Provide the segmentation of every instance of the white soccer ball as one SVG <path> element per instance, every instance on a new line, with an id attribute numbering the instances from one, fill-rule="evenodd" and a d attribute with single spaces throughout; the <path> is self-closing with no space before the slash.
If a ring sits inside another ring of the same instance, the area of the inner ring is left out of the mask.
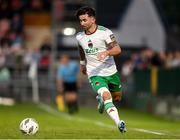
<path id="1" fill-rule="evenodd" d="M 39 128 L 39 126 L 36 120 L 32 118 L 25 118 L 25 119 L 21 121 L 19 128 L 22 133 L 28 135 L 34 135 L 36 132 L 37 134 L 37 132 Z"/>

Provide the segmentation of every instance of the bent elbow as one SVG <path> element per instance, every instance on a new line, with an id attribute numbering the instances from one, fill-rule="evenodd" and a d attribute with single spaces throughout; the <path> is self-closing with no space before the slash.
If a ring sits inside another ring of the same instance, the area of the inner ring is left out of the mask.
<path id="1" fill-rule="evenodd" d="M 117 55 L 120 55 L 122 50 L 121 49 L 119 46 L 117 50 Z"/>

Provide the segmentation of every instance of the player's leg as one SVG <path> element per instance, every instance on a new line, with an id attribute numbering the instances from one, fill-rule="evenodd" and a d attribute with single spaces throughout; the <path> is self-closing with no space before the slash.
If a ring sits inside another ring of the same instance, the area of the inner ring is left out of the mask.
<path id="1" fill-rule="evenodd" d="M 105 87 L 100 88 L 98 91 L 98 95 L 99 93 L 102 97 L 104 102 L 104 109 L 105 109 L 107 113 L 110 117 L 115 123 L 117 126 L 119 126 L 117 125 L 121 122 L 120 121 L 119 117 L 118 112 L 112 101 L 112 97 L 110 91 Z"/>
<path id="2" fill-rule="evenodd" d="M 105 109 L 107 113 L 113 121 L 114 121 L 118 128 L 121 123 L 120 119 L 119 118 L 118 112 L 112 101 L 112 97 L 110 91 L 109 91 L 107 83 L 108 81 L 107 77 L 94 76 L 96 77 L 90 77 L 90 82 L 93 88 L 98 94 L 102 99 L 103 100 L 104 108 Z M 120 131 L 123 132 L 125 131 Z"/>
<path id="3" fill-rule="evenodd" d="M 121 120 L 118 125 L 118 128 L 121 133 L 123 133 L 127 131 L 126 129 L 126 125 L 124 121 L 122 120 Z"/>
<path id="4" fill-rule="evenodd" d="M 98 102 L 98 109 L 99 113 L 103 113 L 104 109 L 104 102 L 102 97 L 100 93 L 99 95 L 97 91 L 102 87 L 104 87 L 108 88 L 108 86 L 104 78 L 100 76 L 94 76 L 89 79 L 89 80 L 91 84 L 91 85 L 95 92 L 97 96 L 96 95 L 96 99 Z"/>
<path id="5" fill-rule="evenodd" d="M 116 73 L 113 75 L 108 77 L 109 85 L 108 83 L 109 89 L 112 95 L 113 101 L 117 102 L 121 101 L 122 95 L 122 91 L 121 82 L 119 76 L 119 75 L 120 74 Z"/>
<path id="6" fill-rule="evenodd" d="M 122 92 L 120 91 L 116 91 L 118 92 L 111 92 L 113 100 L 113 101 L 118 102 L 120 102 L 122 97 Z"/>
<path id="7" fill-rule="evenodd" d="M 120 131 L 120 132 L 124 133 L 122 132 L 126 132 L 126 128 L 125 123 L 123 120 L 120 120 L 117 108 L 115 107 L 112 101 L 111 93 L 109 91 L 106 87 L 103 87 L 98 90 L 99 95 L 100 93 L 102 97 L 104 102 L 104 107 L 107 113 L 110 117 L 115 123 Z"/>
<path id="8" fill-rule="evenodd" d="M 101 95 L 98 95 L 97 94 L 96 99 L 98 102 L 98 110 L 100 114 L 101 112 L 101 115 L 104 111 L 104 106 L 103 97 L 102 99 Z"/>
<path id="9" fill-rule="evenodd" d="M 114 92 L 113 93 L 110 89 L 113 100 L 114 105 L 118 108 L 120 107 L 121 100 L 122 96 L 122 92 L 121 91 L 119 92 L 120 91 Z"/>
<path id="10" fill-rule="evenodd" d="M 121 99 L 122 92 L 114 92 L 111 94 L 115 96 L 113 96 L 113 101 L 114 105 L 117 105 L 118 107 L 118 104 Z M 118 126 L 119 131 L 122 133 L 126 132 L 127 130 L 126 129 L 126 125 L 124 121 L 122 120 L 120 120 L 120 121 L 117 126 Z"/>
<path id="11" fill-rule="evenodd" d="M 116 105 L 119 101 L 120 103 L 120 101 L 122 97 L 121 82 L 119 76 L 119 74 L 117 73 L 111 76 L 107 77 L 107 79 L 109 83 L 109 89 L 112 95 L 114 105 L 115 103 Z M 122 132 L 126 132 L 126 126 L 124 121 L 122 120 L 117 124 L 119 125 L 117 125 L 120 131 Z"/>

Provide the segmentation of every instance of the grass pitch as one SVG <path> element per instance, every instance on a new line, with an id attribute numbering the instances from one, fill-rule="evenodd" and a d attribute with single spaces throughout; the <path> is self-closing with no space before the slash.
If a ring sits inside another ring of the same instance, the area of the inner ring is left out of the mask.
<path id="1" fill-rule="evenodd" d="M 180 121 L 174 121 L 160 118 L 149 114 L 131 110 L 121 109 L 119 112 L 121 118 L 126 121 L 127 128 L 127 132 L 125 134 L 121 134 L 115 126 L 112 120 L 108 117 L 106 113 L 102 114 L 102 115 L 97 113 L 99 112 L 95 109 L 84 108 L 80 108 L 80 112 L 76 115 L 70 116 L 68 114 L 59 112 L 54 108 L 44 105 L 19 104 L 10 107 L 6 106 L 0 106 L 0 138 L 3 139 L 14 139 L 12 138 L 19 139 L 172 139 L 180 139 Z M 23 135 L 19 130 L 19 125 L 22 120 L 28 117 L 35 118 L 38 122 L 40 127 L 38 133 L 32 136 Z"/>

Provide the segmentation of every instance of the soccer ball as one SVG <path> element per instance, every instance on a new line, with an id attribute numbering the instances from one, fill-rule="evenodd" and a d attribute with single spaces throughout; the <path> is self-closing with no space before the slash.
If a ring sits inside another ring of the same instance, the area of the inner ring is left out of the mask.
<path id="1" fill-rule="evenodd" d="M 36 132 L 37 134 L 37 132 L 39 128 L 39 126 L 36 120 L 32 118 L 25 118 L 25 119 L 21 121 L 19 128 L 22 133 L 28 135 L 34 135 Z"/>

